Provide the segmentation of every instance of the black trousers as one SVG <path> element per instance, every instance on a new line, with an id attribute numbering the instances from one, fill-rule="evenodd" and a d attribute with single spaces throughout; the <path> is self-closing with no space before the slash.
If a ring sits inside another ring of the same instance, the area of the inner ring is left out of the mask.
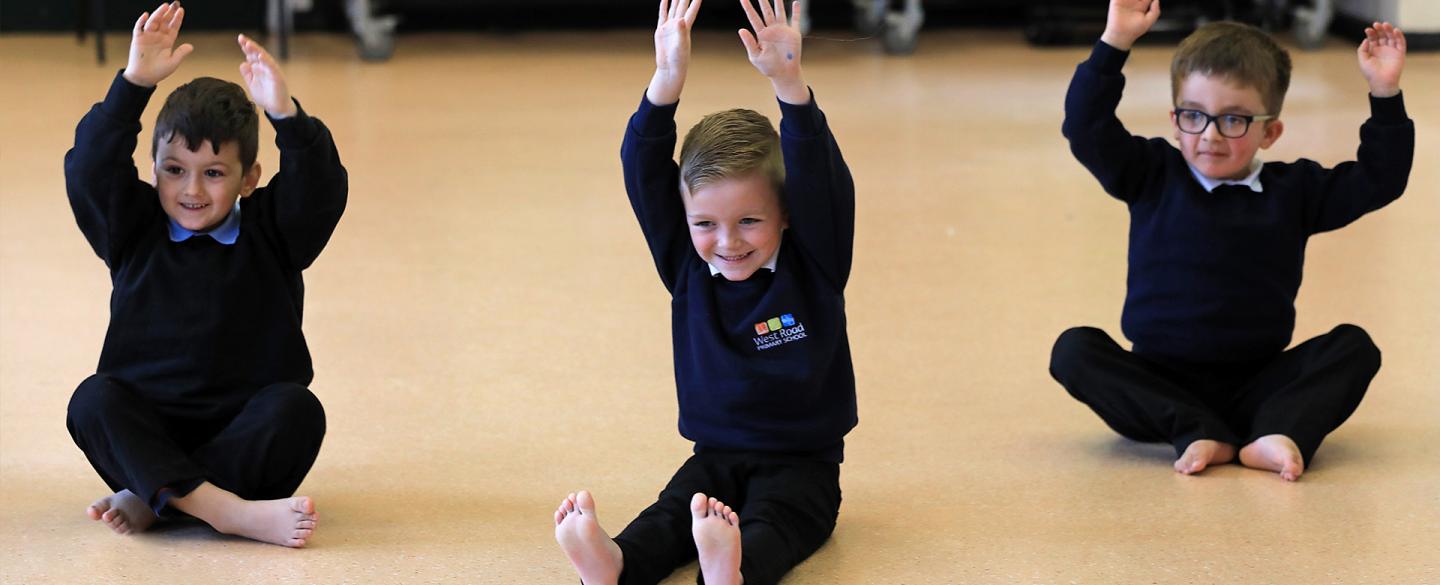
<path id="1" fill-rule="evenodd" d="M 143 499 L 160 515 L 170 497 L 183 497 L 204 481 L 248 499 L 274 499 L 292 496 L 317 457 L 325 431 L 325 415 L 319 400 L 305 387 L 291 383 L 269 385 L 231 407 L 203 416 L 177 411 L 150 401 L 122 381 L 95 374 L 80 384 L 68 405 L 67 424 L 71 436 L 104 481 L 114 491 L 127 489 Z"/>
<path id="2" fill-rule="evenodd" d="M 767 585 L 777 583 L 785 574 L 820 548 L 834 530 L 840 505 L 839 464 L 792 456 L 743 452 L 704 452 L 695 454 L 682 465 L 653 505 L 649 506 L 614 539 L 624 555 L 621 585 L 654 584 L 698 557 L 692 533 L 691 497 L 698 491 L 721 500 L 739 514 L 742 545 L 741 572 L 747 585 Z"/>
<path id="3" fill-rule="evenodd" d="M 1104 422 L 1121 435 L 1139 441 L 1172 443 L 1178 456 L 1194 440 L 1209 439 L 1242 446 L 1262 436 L 1282 433 L 1296 442 L 1307 466 L 1326 435 L 1341 425 L 1358 406 L 1381 363 L 1380 352 L 1363 328 L 1343 325 L 1271 358 L 1252 362 L 1221 364 L 1198 364 L 1138 355 L 1123 349 L 1102 330 L 1085 326 L 1064 331 L 1054 346 L 1049 372 L 1075 398 L 1090 407 Z"/>

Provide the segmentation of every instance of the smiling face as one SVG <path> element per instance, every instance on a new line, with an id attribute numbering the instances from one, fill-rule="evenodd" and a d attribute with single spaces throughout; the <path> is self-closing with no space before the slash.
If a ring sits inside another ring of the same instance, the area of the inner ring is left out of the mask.
<path id="1" fill-rule="evenodd" d="M 155 169 L 156 185 L 163 210 L 176 223 L 190 231 L 203 232 L 217 227 L 229 214 L 237 198 L 249 196 L 258 184 L 260 165 L 256 162 L 248 169 L 243 168 L 239 154 L 239 145 L 233 141 L 223 143 L 217 153 L 209 140 L 203 141 L 196 150 L 189 149 L 183 136 L 175 136 L 169 141 L 159 141 L 156 146 Z"/>
<path id="2" fill-rule="evenodd" d="M 758 171 L 741 177 L 721 179 L 707 184 L 690 194 L 688 187 L 681 190 L 692 242 L 700 257 L 718 270 L 726 280 L 739 281 L 748 279 L 774 255 L 779 247 L 783 230 L 789 226 L 771 179 Z"/>
<path id="3" fill-rule="evenodd" d="M 1203 175 L 1213 180 L 1238 180 L 1247 176 L 1258 150 L 1270 147 L 1283 133 L 1283 123 L 1277 119 L 1253 122 L 1244 136 L 1237 138 L 1228 138 L 1221 135 L 1216 123 L 1211 123 L 1200 135 L 1181 132 L 1173 111 L 1171 121 L 1184 158 Z M 1228 78 L 1207 75 L 1197 72 L 1189 75 L 1180 82 L 1176 96 L 1176 108 L 1197 110 L 1213 116 L 1232 114 L 1247 116 L 1271 114 L 1266 111 L 1260 92 L 1256 88 L 1237 83 Z"/>

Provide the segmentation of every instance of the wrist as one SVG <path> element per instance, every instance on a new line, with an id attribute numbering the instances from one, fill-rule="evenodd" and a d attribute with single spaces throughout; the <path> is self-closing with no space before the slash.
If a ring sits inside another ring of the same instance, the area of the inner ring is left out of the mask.
<path id="1" fill-rule="evenodd" d="M 654 105 L 668 105 L 678 102 L 685 80 L 683 73 L 676 75 L 674 71 L 657 69 L 647 90 L 646 97 Z"/>
<path id="2" fill-rule="evenodd" d="M 1101 40 L 1107 44 L 1121 51 L 1127 51 L 1132 48 L 1137 38 L 1119 34 L 1108 29 L 1101 35 Z"/>
<path id="3" fill-rule="evenodd" d="M 128 66 L 122 73 L 122 77 L 132 84 L 140 87 L 151 88 L 158 86 L 158 82 L 147 79 L 134 73 Z"/>
<path id="4" fill-rule="evenodd" d="M 279 120 L 293 117 L 299 112 L 293 99 L 287 96 L 283 101 L 281 107 L 274 109 L 267 108 L 266 113 L 270 118 Z"/>
<path id="5" fill-rule="evenodd" d="M 809 88 L 801 76 L 797 75 L 792 78 L 778 79 L 770 79 L 777 98 L 789 104 L 796 105 L 806 105 L 810 100 Z"/>
<path id="6" fill-rule="evenodd" d="M 1400 93 L 1400 89 L 1397 84 L 1395 85 L 1372 85 L 1370 87 L 1370 95 L 1377 98 L 1388 98 L 1396 96 Z"/>

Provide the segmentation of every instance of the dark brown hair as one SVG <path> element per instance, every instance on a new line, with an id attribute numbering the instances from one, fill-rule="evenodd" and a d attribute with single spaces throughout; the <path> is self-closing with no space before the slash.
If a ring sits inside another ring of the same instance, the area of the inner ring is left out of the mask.
<path id="1" fill-rule="evenodd" d="M 258 117 L 253 104 L 248 98 L 243 88 L 232 82 L 209 77 L 200 77 L 175 89 L 167 98 L 157 118 L 152 141 L 152 159 L 156 154 L 160 141 L 171 142 L 178 136 L 183 138 L 188 149 L 194 153 L 208 139 L 217 155 L 224 143 L 233 141 L 238 144 L 242 170 L 248 170 L 256 161 L 258 150 Z"/>

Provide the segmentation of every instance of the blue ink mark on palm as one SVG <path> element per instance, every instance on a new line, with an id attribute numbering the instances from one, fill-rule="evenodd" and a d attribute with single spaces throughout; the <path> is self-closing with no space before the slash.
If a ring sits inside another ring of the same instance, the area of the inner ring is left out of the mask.
<path id="1" fill-rule="evenodd" d="M 793 53 L 787 53 L 786 58 L 788 60 L 793 60 Z"/>

